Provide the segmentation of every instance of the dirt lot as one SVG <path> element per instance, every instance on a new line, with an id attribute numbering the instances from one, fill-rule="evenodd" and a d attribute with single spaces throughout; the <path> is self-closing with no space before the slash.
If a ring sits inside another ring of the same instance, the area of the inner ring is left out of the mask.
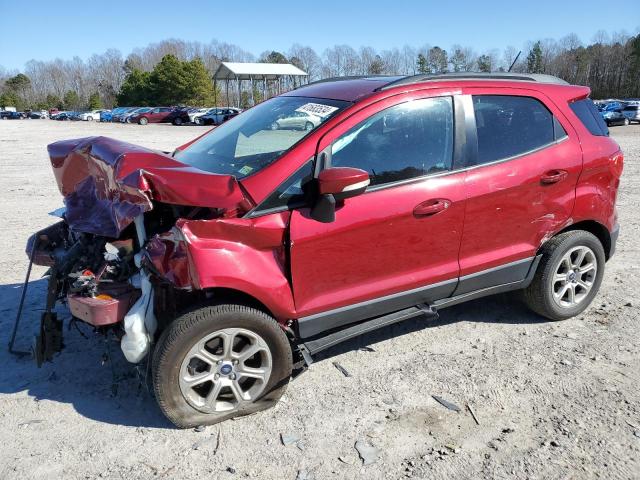
<path id="1" fill-rule="evenodd" d="M 398 478 L 640 478 L 640 331 L 638 287 L 640 279 L 640 125 L 611 129 L 627 156 L 619 203 L 622 229 L 616 256 L 609 262 L 600 295 L 583 316 L 557 324 L 539 319 L 506 294 L 442 310 L 438 322 L 410 321 L 333 349 L 291 385 L 281 404 L 271 410 L 200 431 L 173 429 L 161 416 L 152 397 L 139 384 L 116 346 L 112 347 L 117 375 L 121 377 L 116 397 L 111 393 L 112 373 L 109 363 L 101 364 L 106 344 L 87 330 L 88 342 L 74 329 L 66 332 L 66 349 L 55 362 L 38 369 L 30 359 L 14 359 L 6 350 L 26 266 L 24 246 L 28 234 L 53 221 L 46 213 L 62 205 L 46 156 L 46 145 L 55 140 L 92 135 L 106 135 L 167 151 L 204 131 L 202 127 L 145 126 L 25 120 L 0 122 L 0 217 L 3 221 L 0 254 L 0 479 L 88 478 L 143 479 L 156 478 L 259 479 Z M 32 278 L 19 346 L 29 347 L 44 302 L 42 269 L 37 268 Z M 380 450 L 377 461 L 364 467 L 354 446 L 359 440 Z M 448 410 L 433 400 L 435 394 L 462 407 L 459 413 Z M 299 442 L 284 446 L 279 435 L 299 436 Z M 337 361 L 352 375 L 346 378 L 332 363 Z M 480 424 L 476 424 L 465 405 L 470 404 Z"/>

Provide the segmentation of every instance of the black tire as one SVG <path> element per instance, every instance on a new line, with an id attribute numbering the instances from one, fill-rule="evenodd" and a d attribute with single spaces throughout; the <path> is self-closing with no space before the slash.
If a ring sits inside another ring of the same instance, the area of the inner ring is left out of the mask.
<path id="1" fill-rule="evenodd" d="M 627 126 L 631 123 L 630 122 L 628 118 L 625 118 L 624 122 L 623 120 L 623 125 L 626 126 Z"/>
<path id="2" fill-rule="evenodd" d="M 542 258 L 537 268 L 533 281 L 523 292 L 523 298 L 528 307 L 536 313 L 551 320 L 557 321 L 567 319 L 576 316 L 586 309 L 598 292 L 603 277 L 605 266 L 605 254 L 603 246 L 599 239 L 592 234 L 583 230 L 567 231 L 558 235 L 546 242 L 541 249 Z M 553 296 L 552 279 L 557 270 L 564 255 L 572 249 L 581 246 L 585 246 L 592 250 L 595 257 L 597 270 L 590 290 L 581 302 L 571 307 L 563 307 L 557 304 Z"/>
<path id="3" fill-rule="evenodd" d="M 292 351 L 288 340 L 283 330 L 274 319 L 264 312 L 247 306 L 234 304 L 222 304 L 197 308 L 180 316 L 163 332 L 153 353 L 152 374 L 155 395 L 160 408 L 166 417 L 179 428 L 188 428 L 200 425 L 210 425 L 235 417 L 246 415 L 272 407 L 280 398 L 286 390 L 292 371 Z M 272 370 L 263 393 L 257 400 L 239 407 L 231 412 L 211 413 L 204 413 L 189 404 L 180 390 L 179 379 L 181 365 L 188 352 L 197 341 L 214 332 L 225 328 L 240 328 L 249 330 L 261 336 L 268 346 L 272 357 Z"/>
<path id="4" fill-rule="evenodd" d="M 309 131 L 313 130 L 314 126 L 313 123 L 309 122 L 306 122 L 304 129 L 305 131 Z"/>
<path id="5" fill-rule="evenodd" d="M 182 118 L 178 117 L 174 119 L 173 124 L 176 126 L 180 126 L 184 123 L 183 122 Z"/>
<path id="6" fill-rule="evenodd" d="M 148 119 L 145 117 L 141 117 L 138 122 L 140 126 L 141 125 L 147 125 L 148 123 Z"/>

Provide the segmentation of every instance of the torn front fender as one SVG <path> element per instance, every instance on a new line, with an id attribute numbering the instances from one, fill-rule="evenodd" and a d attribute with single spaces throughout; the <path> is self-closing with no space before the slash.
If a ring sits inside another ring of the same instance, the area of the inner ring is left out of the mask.
<path id="1" fill-rule="evenodd" d="M 152 200 L 178 205 L 242 211 L 249 209 L 253 203 L 244 194 L 235 178 L 229 175 L 220 175 L 202 171 L 184 164 L 165 154 L 105 137 L 89 137 L 87 138 L 61 141 L 49 145 L 48 149 L 55 177 L 60 191 L 65 198 L 65 219 L 73 230 L 115 238 L 139 215 L 153 208 Z"/>
<path id="2" fill-rule="evenodd" d="M 252 219 L 236 218 L 205 220 L 190 220 L 180 219 L 172 230 L 150 239 L 145 249 L 145 256 L 151 271 L 181 289 L 197 289 L 224 288 L 236 290 L 251 296 L 266 306 L 277 319 L 282 320 L 295 317 L 295 307 L 288 277 L 284 244 L 289 212 Z"/>

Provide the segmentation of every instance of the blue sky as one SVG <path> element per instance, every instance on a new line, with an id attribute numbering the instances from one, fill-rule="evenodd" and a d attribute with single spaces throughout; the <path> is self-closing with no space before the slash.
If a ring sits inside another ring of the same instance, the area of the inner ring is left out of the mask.
<path id="1" fill-rule="evenodd" d="M 268 48 L 285 51 L 295 42 L 310 46 L 320 53 L 327 47 L 337 44 L 348 44 L 356 48 L 366 44 L 380 50 L 406 44 L 417 47 L 427 44 L 448 48 L 453 42 L 472 47 L 478 52 L 511 45 L 521 49 L 526 41 L 544 38 L 559 38 L 573 31 L 585 42 L 589 42 L 598 30 L 612 32 L 624 30 L 631 34 L 640 33 L 640 0 L 548 0 L 520 1 L 516 0 L 396 1 L 327 0 L 311 1 L 198 1 L 188 2 L 157 0 L 152 1 L 0 0 L 0 16 L 2 27 L 0 39 L 0 65 L 10 70 L 19 69 L 30 59 L 46 60 L 78 56 L 85 58 L 114 47 L 126 55 L 136 48 L 167 38 L 208 42 L 213 39 L 236 44 L 257 55 Z"/>

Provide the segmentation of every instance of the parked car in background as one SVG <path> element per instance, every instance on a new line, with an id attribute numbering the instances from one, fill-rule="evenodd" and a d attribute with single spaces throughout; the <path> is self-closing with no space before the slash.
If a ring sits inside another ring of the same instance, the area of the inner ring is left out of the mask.
<path id="1" fill-rule="evenodd" d="M 111 122 L 112 118 L 112 110 L 103 110 L 100 112 L 100 116 L 99 121 L 102 122 Z"/>
<path id="2" fill-rule="evenodd" d="M 196 123 L 202 125 L 219 125 L 236 116 L 242 111 L 241 109 L 228 107 L 224 108 L 219 107 L 211 109 L 211 111 L 197 118 L 196 119 Z"/>
<path id="3" fill-rule="evenodd" d="M 103 110 L 91 110 L 93 111 L 82 112 L 78 114 L 78 119 L 84 121 L 92 121 L 96 120 L 97 122 L 100 118 L 100 115 L 102 111 Z"/>
<path id="4" fill-rule="evenodd" d="M 138 112 L 130 117 L 130 123 L 138 123 L 141 125 L 145 125 L 148 123 L 175 123 L 176 125 L 180 125 L 185 122 L 183 117 L 187 115 L 186 110 L 184 111 L 179 110 L 169 107 L 157 107 L 151 108 L 148 111 Z"/>
<path id="5" fill-rule="evenodd" d="M 630 104 L 626 105 L 622 111 L 624 115 L 629 122 L 636 122 L 640 123 L 640 104 Z"/>
<path id="6" fill-rule="evenodd" d="M 117 112 L 114 110 L 112 113 L 112 122 L 121 122 L 123 117 L 127 115 L 129 113 L 141 107 L 122 107 L 122 109 Z"/>
<path id="7" fill-rule="evenodd" d="M 189 112 L 194 110 L 188 107 L 176 107 L 172 109 L 172 113 L 170 117 L 168 117 L 166 121 L 178 126 L 190 122 Z"/>
<path id="8" fill-rule="evenodd" d="M 203 108 L 193 109 L 188 112 L 189 121 L 192 123 L 198 123 L 197 120 L 200 117 L 214 110 L 214 108 L 206 107 L 208 108 Z"/>
<path id="9" fill-rule="evenodd" d="M 604 103 L 599 106 L 599 110 L 603 112 L 618 110 L 620 110 L 624 108 L 624 104 L 620 102 L 616 101 L 611 101 L 613 102 L 608 102 Z"/>
<path id="10" fill-rule="evenodd" d="M 34 119 L 44 119 L 48 118 L 48 112 L 45 110 L 35 110 L 37 111 L 33 111 L 29 114 L 29 118 Z"/>
<path id="11" fill-rule="evenodd" d="M 49 117 L 50 117 L 60 112 L 61 111 L 57 108 L 52 108 L 48 110 Z"/>
<path id="12" fill-rule="evenodd" d="M 124 123 L 138 123 L 132 118 L 139 116 L 137 115 L 143 114 L 149 112 L 154 108 L 150 107 L 140 107 L 125 113 L 125 114 L 120 117 L 120 121 Z"/>
<path id="13" fill-rule="evenodd" d="M 5 119 L 14 120 L 23 119 L 24 117 L 23 112 L 11 111 L 3 111 L 1 112 L 0 113 L 0 118 Z"/>
<path id="14" fill-rule="evenodd" d="M 630 121 L 623 113 L 623 109 L 617 109 L 613 110 L 609 110 L 601 112 L 603 118 L 608 126 L 623 125 L 629 125 Z"/>
<path id="15" fill-rule="evenodd" d="M 51 119 L 61 121 L 66 121 L 73 120 L 77 117 L 75 117 L 75 112 L 69 111 L 64 111 L 58 113 L 51 117 Z"/>
<path id="16" fill-rule="evenodd" d="M 271 124 L 271 130 L 288 129 L 311 131 L 311 130 L 321 123 L 322 119 L 315 115 L 306 112 L 298 111 L 294 111 L 280 117 Z"/>

